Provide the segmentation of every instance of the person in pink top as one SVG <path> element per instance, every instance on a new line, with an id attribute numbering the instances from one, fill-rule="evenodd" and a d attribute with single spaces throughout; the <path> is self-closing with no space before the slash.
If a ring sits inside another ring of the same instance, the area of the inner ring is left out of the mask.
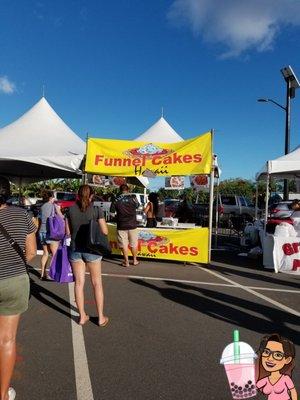
<path id="1" fill-rule="evenodd" d="M 258 352 L 257 367 L 257 381 L 256 383 L 257 389 L 267 396 L 267 400 L 297 400 L 297 392 L 294 384 L 292 380 L 292 372 L 295 366 L 295 347 L 293 343 L 277 334 L 273 334 L 264 337 L 261 342 Z"/>

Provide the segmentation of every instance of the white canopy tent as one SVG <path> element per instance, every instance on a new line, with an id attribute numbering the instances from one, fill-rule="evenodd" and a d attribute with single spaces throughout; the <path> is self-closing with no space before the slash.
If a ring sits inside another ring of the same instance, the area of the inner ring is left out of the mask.
<path id="1" fill-rule="evenodd" d="M 274 160 L 267 161 L 263 168 L 256 175 L 256 180 L 266 180 L 266 193 L 265 216 L 265 231 L 266 227 L 268 215 L 269 189 L 270 176 L 279 179 L 287 179 L 300 178 L 300 146 L 296 148 L 296 149 L 289 153 Z M 256 194 L 256 201 L 258 196 Z M 256 207 L 257 210 L 257 204 Z"/>
<path id="2" fill-rule="evenodd" d="M 178 134 L 176 132 L 162 116 L 161 118 L 142 134 L 138 136 L 135 140 L 145 141 L 147 142 L 151 141 L 154 142 L 173 143 L 185 140 Z"/>
<path id="3" fill-rule="evenodd" d="M 300 146 L 293 151 L 289 153 L 274 160 L 270 160 L 266 162 L 266 163 L 259 173 L 256 175 L 256 179 L 259 180 L 266 179 L 267 175 L 271 175 L 274 177 L 281 179 L 288 178 L 292 179 L 293 178 L 300 178 Z"/>
<path id="4" fill-rule="evenodd" d="M 158 121 L 142 134 L 135 139 L 150 142 L 155 142 L 172 143 L 179 142 L 184 140 L 170 125 L 162 116 Z M 213 164 L 214 166 L 214 173 L 210 173 L 210 196 L 209 219 L 209 227 L 210 231 L 209 240 L 209 260 L 210 258 L 212 234 L 212 222 L 213 200 L 214 177 L 217 177 L 217 186 L 219 186 L 219 179 L 221 171 L 218 165 L 217 156 L 214 156 Z M 216 211 L 216 237 L 218 230 L 218 211 Z M 218 210 L 218 207 L 215 209 Z"/>
<path id="5" fill-rule="evenodd" d="M 134 139 L 138 141 L 153 142 L 157 142 L 172 143 L 185 140 L 181 136 L 180 137 L 162 116 L 161 118 L 142 134 Z M 139 180 L 146 188 L 149 184 L 149 180 L 145 177 L 138 177 Z M 129 181 L 130 183 L 130 178 Z"/>
<path id="6" fill-rule="evenodd" d="M 17 178 L 27 178 L 32 181 L 56 178 L 71 178 L 78 177 L 81 173 L 80 167 L 85 153 L 85 142 L 72 131 L 56 113 L 43 96 L 33 107 L 22 116 L 14 122 L 0 129 L 0 174 L 8 177 L 13 180 Z"/>

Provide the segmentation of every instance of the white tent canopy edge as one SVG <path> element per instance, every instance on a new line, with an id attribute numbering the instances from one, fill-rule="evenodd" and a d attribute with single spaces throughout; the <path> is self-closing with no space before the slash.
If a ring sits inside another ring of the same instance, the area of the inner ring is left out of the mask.
<path id="1" fill-rule="evenodd" d="M 264 166 L 256 175 L 256 181 L 265 180 L 266 182 L 266 193 L 265 212 L 264 229 L 264 233 L 266 233 L 266 228 L 268 216 L 269 196 L 269 190 L 270 176 L 279 179 L 285 179 L 300 178 L 300 145 L 296 149 L 289 153 L 276 159 L 267 161 Z"/>
<path id="2" fill-rule="evenodd" d="M 85 144 L 83 140 L 73 132 L 57 114 L 43 96 L 33 107 L 12 123 L 0 129 L 0 173 L 9 177 L 24 177 L 32 180 L 58 178 L 71 178 L 78 177 L 81 173 L 80 167 L 85 153 Z"/>

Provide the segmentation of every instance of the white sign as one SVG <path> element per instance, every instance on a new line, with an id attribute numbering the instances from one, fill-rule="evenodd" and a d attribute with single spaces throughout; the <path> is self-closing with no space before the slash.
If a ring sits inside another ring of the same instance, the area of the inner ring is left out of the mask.
<path id="1" fill-rule="evenodd" d="M 111 186 L 114 187 L 118 187 L 123 184 L 126 183 L 126 178 L 120 177 L 108 177 L 100 175 L 88 175 L 88 182 L 93 185 L 95 186 L 102 187 L 107 187 Z"/>
<path id="2" fill-rule="evenodd" d="M 208 191 L 209 189 L 209 177 L 206 175 L 195 175 L 190 177 L 190 183 L 192 188 L 197 191 Z"/>
<path id="3" fill-rule="evenodd" d="M 184 189 L 185 185 L 184 184 L 184 176 L 173 176 L 169 177 L 166 177 L 165 180 L 165 189 L 172 190 L 176 190 Z"/>
<path id="4" fill-rule="evenodd" d="M 300 275 L 300 237 L 274 237 L 274 245 L 273 252 L 274 268 L 276 272 L 288 272 L 298 274 Z"/>

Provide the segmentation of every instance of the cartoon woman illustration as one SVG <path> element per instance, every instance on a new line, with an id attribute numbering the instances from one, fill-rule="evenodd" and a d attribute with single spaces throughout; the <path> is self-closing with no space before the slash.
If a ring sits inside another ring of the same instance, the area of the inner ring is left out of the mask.
<path id="1" fill-rule="evenodd" d="M 258 351 L 257 368 L 257 381 L 256 386 L 265 396 L 266 394 L 268 400 L 297 400 L 297 394 L 296 389 L 292 380 L 292 372 L 295 366 L 295 347 L 293 343 L 277 334 L 274 334 L 263 337 Z"/>

